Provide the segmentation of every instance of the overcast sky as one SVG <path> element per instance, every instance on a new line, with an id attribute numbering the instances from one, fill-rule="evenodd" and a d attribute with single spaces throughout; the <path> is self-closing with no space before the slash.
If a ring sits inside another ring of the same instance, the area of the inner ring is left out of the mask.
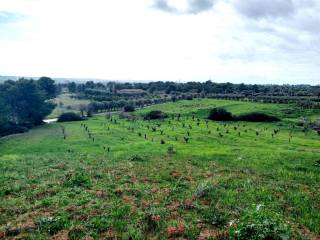
<path id="1" fill-rule="evenodd" d="M 311 0 L 0 0 L 0 75 L 37 76 L 92 78 L 119 80 L 161 80 L 184 81 L 205 81 L 209 79 L 218 82 L 271 83 L 283 83 L 296 84 L 301 83 L 320 84 L 320 0 Z"/>

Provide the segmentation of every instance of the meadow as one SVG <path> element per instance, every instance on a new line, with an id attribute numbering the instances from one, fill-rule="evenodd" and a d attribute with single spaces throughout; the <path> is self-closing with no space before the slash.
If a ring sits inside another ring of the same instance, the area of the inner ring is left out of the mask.
<path id="1" fill-rule="evenodd" d="M 17 239 L 294 239 L 319 239 L 320 231 L 320 136 L 314 131 L 305 131 L 295 124 L 301 115 L 312 119 L 319 118 L 320 110 L 301 110 L 293 105 L 260 103 L 205 99 L 195 99 L 150 106 L 130 114 L 116 114 L 95 116 L 86 121 L 43 125 L 23 134 L 4 137 L 0 141 L 0 238 Z M 223 107 L 236 115 L 256 111 L 267 113 L 282 118 L 280 123 L 218 122 L 207 120 L 208 112 L 215 107 Z M 163 120 L 144 120 L 143 115 L 152 110 L 162 110 L 170 116 Z"/>

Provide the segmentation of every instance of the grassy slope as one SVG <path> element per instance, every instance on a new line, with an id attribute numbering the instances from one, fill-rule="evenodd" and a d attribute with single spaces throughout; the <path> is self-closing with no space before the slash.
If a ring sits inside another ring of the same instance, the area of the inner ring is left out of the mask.
<path id="1" fill-rule="evenodd" d="M 0 140 L 0 195 L 0 230 L 6 226 L 33 225 L 36 221 L 41 222 L 41 228 L 24 234 L 36 238 L 45 238 L 55 234 L 88 234 L 96 238 L 117 233 L 125 238 L 131 236 L 136 239 L 168 236 L 168 228 L 182 223 L 184 227 L 183 236 L 189 239 L 195 239 L 201 234 L 220 235 L 229 228 L 227 222 L 236 220 L 251 209 L 260 204 L 269 211 L 276 212 L 295 229 L 305 233 L 311 230 L 310 236 L 320 234 L 320 182 L 319 167 L 315 165 L 315 161 L 320 159 L 320 138 L 313 132 L 303 133 L 299 128 L 291 129 L 291 124 L 301 112 L 295 111 L 290 115 L 283 116 L 293 106 L 283 105 L 250 103 L 210 100 L 194 100 L 160 105 L 141 110 L 136 115 L 140 115 L 151 109 L 159 109 L 171 113 L 182 113 L 182 122 L 176 120 L 160 122 L 164 135 L 148 130 L 147 126 L 154 126 L 157 122 L 117 120 L 117 124 L 111 122 L 102 116 L 93 118 L 86 122 L 96 141 L 91 140 L 79 123 L 64 123 L 68 138 L 63 141 L 60 124 L 45 125 L 22 135 L 10 137 Z M 208 109 L 215 106 L 223 106 L 234 113 L 239 114 L 251 111 L 261 111 L 285 118 L 285 122 L 262 124 L 258 123 L 232 124 L 225 125 L 210 121 L 207 129 L 204 118 L 198 127 L 191 117 L 193 111 L 200 119 L 207 115 Z M 207 188 L 209 193 L 201 197 L 194 197 L 202 188 Z M 128 159 L 137 154 L 142 157 L 144 161 L 133 161 Z M 280 133 L 272 139 L 271 132 L 277 128 L 281 128 Z M 187 145 L 182 138 L 190 132 L 190 141 Z M 173 146 L 176 153 L 168 153 L 168 146 Z M 213 219 L 222 219 L 221 223 L 212 225 Z M 308 112 L 303 114 L 319 116 L 319 112 Z M 182 128 L 183 122 L 187 126 L 192 125 L 192 129 Z M 103 146 L 111 148 L 110 153 L 104 151 Z M 289 132 L 294 136 L 289 143 Z M 134 127 L 134 132 L 128 131 L 128 127 Z M 160 144 L 162 138 L 167 144 Z M 221 139 L 219 132 L 224 135 Z"/>

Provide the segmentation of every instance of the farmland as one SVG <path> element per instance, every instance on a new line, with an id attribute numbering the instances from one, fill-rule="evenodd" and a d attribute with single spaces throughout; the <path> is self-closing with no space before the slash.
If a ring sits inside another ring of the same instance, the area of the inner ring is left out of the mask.
<path id="1" fill-rule="evenodd" d="M 316 239 L 320 234 L 320 138 L 314 130 L 305 131 L 296 125 L 298 118 L 302 116 L 312 119 L 320 118 L 320 110 L 302 110 L 291 104 L 269 104 L 223 100 L 195 99 L 150 106 L 130 114 L 120 114 L 95 116 L 86 121 L 43 125 L 24 134 L 0 138 L 0 233 L 10 238 L 19 237 L 23 239 L 85 239 L 165 239 L 169 238 L 196 239 L 229 239 L 241 232 L 245 239 L 250 223 L 270 222 L 265 227 L 281 233 L 284 239 Z M 236 115 L 256 111 L 274 115 L 281 118 L 281 123 L 218 122 L 207 120 L 209 110 L 215 107 L 222 107 Z M 143 115 L 152 110 L 160 110 L 168 114 L 168 119 L 145 121 Z M 264 229 L 258 229 L 262 235 Z"/>

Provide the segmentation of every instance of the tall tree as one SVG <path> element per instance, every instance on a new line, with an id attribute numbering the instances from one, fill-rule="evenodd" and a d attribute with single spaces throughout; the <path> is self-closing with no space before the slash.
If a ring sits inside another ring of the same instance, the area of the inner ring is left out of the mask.
<path id="1" fill-rule="evenodd" d="M 48 100 L 49 99 L 56 97 L 57 93 L 57 88 L 55 84 L 54 80 L 48 77 L 41 77 L 37 82 L 39 88 L 45 92 L 45 96 Z"/>

